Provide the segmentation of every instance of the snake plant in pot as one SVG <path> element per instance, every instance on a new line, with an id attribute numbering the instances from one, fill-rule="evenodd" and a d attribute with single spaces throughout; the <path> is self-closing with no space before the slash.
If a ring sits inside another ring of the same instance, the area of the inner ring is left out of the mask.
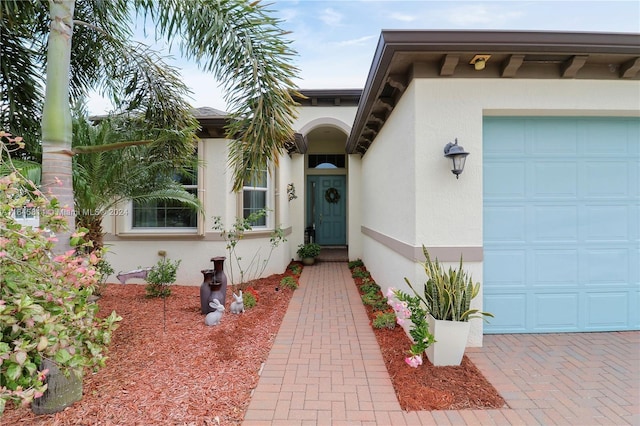
<path id="1" fill-rule="evenodd" d="M 437 259 L 432 260 L 426 248 L 423 245 L 423 252 L 426 260 L 422 263 L 427 279 L 421 292 L 416 291 L 407 278 L 404 279 L 413 292 L 424 304 L 429 314 L 427 318 L 430 331 L 435 336 L 435 342 L 426 349 L 427 358 L 435 365 L 459 365 L 462 359 L 468 336 L 470 326 L 469 319 L 493 317 L 491 313 L 482 311 L 471 307 L 471 302 L 480 293 L 480 282 L 474 283 L 471 276 L 463 269 L 462 255 L 458 269 L 450 268 L 446 271 Z"/>

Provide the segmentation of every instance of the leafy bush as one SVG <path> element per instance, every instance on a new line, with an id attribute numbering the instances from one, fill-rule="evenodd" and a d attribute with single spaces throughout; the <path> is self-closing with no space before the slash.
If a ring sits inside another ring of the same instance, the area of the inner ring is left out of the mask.
<path id="1" fill-rule="evenodd" d="M 398 323 L 402 324 L 405 319 L 409 319 L 412 324 L 409 333 L 414 343 L 410 346 L 410 354 L 414 356 L 421 356 L 428 347 L 435 342 L 435 338 L 429 331 L 429 326 L 427 320 L 427 311 L 422 303 L 420 298 L 416 296 L 411 296 L 399 290 L 390 288 L 387 296 L 396 314 Z M 392 301 L 394 296 L 401 302 Z"/>
<path id="2" fill-rule="evenodd" d="M 374 307 L 378 307 L 382 306 L 384 310 L 386 306 L 386 301 L 382 295 L 378 292 L 369 292 L 371 293 L 366 293 L 361 296 L 362 302 L 367 305 Z"/>
<path id="3" fill-rule="evenodd" d="M 256 306 L 258 298 L 257 297 L 255 293 L 255 289 L 254 292 L 250 291 L 250 288 L 247 288 L 243 293 L 243 302 L 245 309 L 250 309 Z"/>
<path id="4" fill-rule="evenodd" d="M 289 270 L 295 275 L 300 275 L 302 271 L 302 267 L 299 264 L 295 263 L 291 263 L 288 267 Z"/>
<path id="5" fill-rule="evenodd" d="M 251 287 L 247 287 L 244 291 L 245 291 L 252 294 L 255 299 L 256 302 L 259 302 L 260 298 L 260 297 L 256 289 L 255 288 L 250 286 Z"/>
<path id="6" fill-rule="evenodd" d="M 251 213 L 247 218 L 237 217 L 235 222 L 231 228 L 227 230 L 224 225 L 220 216 L 214 217 L 214 224 L 213 229 L 219 231 L 226 244 L 226 248 L 229 253 L 229 268 L 227 274 L 232 284 L 242 284 L 253 280 L 262 276 L 269 262 L 273 252 L 280 244 L 287 241 L 285 237 L 284 230 L 280 227 L 275 228 L 270 235 L 270 248 L 268 253 L 263 259 L 261 255 L 261 248 L 258 249 L 248 262 L 242 259 L 236 250 L 238 244 L 244 237 L 245 232 L 252 230 L 254 224 L 258 223 L 267 214 L 267 210 L 263 209 Z M 240 276 L 238 281 L 234 274 L 234 265 L 238 268 Z"/>
<path id="7" fill-rule="evenodd" d="M 394 329 L 396 324 L 396 316 L 394 312 L 377 312 L 372 323 L 374 328 L 380 329 L 385 328 L 390 329 Z"/>
<path id="8" fill-rule="evenodd" d="M 355 278 L 370 278 L 371 274 L 366 270 L 361 267 L 357 267 L 352 270 L 352 277 Z"/>
<path id="9" fill-rule="evenodd" d="M 289 288 L 293 290 L 297 289 L 298 287 L 298 283 L 296 279 L 291 276 L 287 276 L 281 279 L 280 285 L 285 288 Z"/>
<path id="10" fill-rule="evenodd" d="M 100 259 L 94 254 L 81 254 L 83 250 L 72 250 L 62 254 L 51 253 L 56 239 L 54 232 L 62 231 L 66 225 L 63 216 L 58 215 L 59 206 L 56 200 L 48 201 L 35 185 L 15 172 L 0 178 L 0 289 L 0 415 L 8 400 L 26 404 L 43 395 L 47 387 L 45 380 L 49 370 L 39 371 L 45 358 L 54 362 L 63 373 L 81 375 L 85 368 L 99 368 L 105 365 L 105 353 L 120 318 L 113 312 L 105 320 L 97 317 L 98 305 L 88 302 L 98 282 L 99 273 L 96 266 Z M 12 216 L 12 210 L 26 207 L 36 208 L 40 213 L 40 228 L 22 227 Z M 71 246 L 82 247 L 85 230 L 81 229 L 72 235 Z"/>
<path id="11" fill-rule="evenodd" d="M 167 297 L 172 293 L 169 285 L 175 282 L 177 275 L 177 270 L 182 260 L 172 261 L 163 257 L 162 257 L 152 269 L 148 273 L 146 280 L 148 283 L 146 287 L 146 291 L 147 297 Z"/>
<path id="12" fill-rule="evenodd" d="M 370 281 L 360 286 L 360 290 L 364 293 L 378 293 L 381 289 L 379 285 L 373 281 Z"/>
<path id="13" fill-rule="evenodd" d="M 356 259 L 358 260 L 350 261 L 348 263 L 348 268 L 352 270 L 353 269 L 357 267 L 361 267 L 365 265 L 361 259 Z"/>
<path id="14" fill-rule="evenodd" d="M 114 270 L 109 262 L 104 258 L 106 250 L 102 249 L 97 253 L 101 253 L 99 259 L 95 266 L 98 273 L 98 281 L 95 287 L 94 291 L 94 295 L 98 296 L 102 295 L 103 292 L 106 287 L 106 281 L 109 276 L 114 273 Z"/>
<path id="15" fill-rule="evenodd" d="M 316 243 L 308 243 L 306 244 L 300 244 L 298 247 L 297 253 L 300 258 L 313 258 L 317 257 L 320 253 L 321 249 L 320 245 Z"/>

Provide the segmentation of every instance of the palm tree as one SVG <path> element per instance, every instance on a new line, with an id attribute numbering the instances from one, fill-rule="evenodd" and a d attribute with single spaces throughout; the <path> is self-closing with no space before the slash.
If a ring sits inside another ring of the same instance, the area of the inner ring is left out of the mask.
<path id="1" fill-rule="evenodd" d="M 33 121 L 41 118 L 42 159 L 42 184 L 69 210 L 74 204 L 72 180 L 72 156 L 85 150 L 72 146 L 72 125 L 70 102 L 84 94 L 91 88 L 97 88 L 112 99 L 118 110 L 141 118 L 151 128 L 173 129 L 178 132 L 194 127 L 194 120 L 184 96 L 189 90 L 180 81 L 177 70 L 167 67 L 156 53 L 139 44 L 131 44 L 131 8 L 154 23 L 158 36 L 178 45 L 184 57 L 195 61 L 224 85 L 233 120 L 227 130 L 233 140 L 228 161 L 233 170 L 234 190 L 240 190 L 244 180 L 252 177 L 253 171 L 264 170 L 269 163 L 276 163 L 285 143 L 292 137 L 292 122 L 295 116 L 294 82 L 297 70 L 291 63 L 294 53 L 275 19 L 269 16 L 269 11 L 259 3 L 239 0 L 48 0 L 48 6 L 42 1 L 2 0 L 0 11 L 0 52 L 3 58 L 0 74 L 2 124 L 15 134 L 21 131 L 33 131 Z M 193 138 L 181 138 L 182 146 L 170 137 L 152 141 L 157 151 L 176 151 L 184 154 L 193 148 Z M 46 62 L 45 91 L 41 117 L 37 114 L 41 99 L 39 72 Z M 13 96 L 18 87 L 29 91 L 29 97 Z M 61 235 L 59 251 L 68 247 L 66 235 Z M 39 136 L 28 135 L 32 149 Z M 69 229 L 74 230 L 73 216 L 68 214 Z"/>
<path id="2" fill-rule="evenodd" d="M 88 233 L 85 239 L 93 243 L 93 251 L 103 247 L 103 232 L 102 223 L 105 215 L 122 201 L 129 200 L 142 204 L 155 201 L 166 201 L 179 203 L 185 207 L 200 211 L 202 206 L 196 196 L 190 193 L 174 178 L 177 173 L 184 175 L 195 173 L 197 161 L 193 156 L 184 160 L 176 162 L 176 158 L 167 158 L 166 153 L 158 152 L 152 144 L 131 145 L 128 141 L 145 141 L 150 137 L 157 140 L 170 132 L 160 129 L 150 135 L 147 129 L 136 127 L 136 122 L 116 117 L 107 117 L 94 126 L 86 117 L 86 112 L 79 108 L 74 110 L 73 133 L 73 146 L 81 147 L 86 151 L 95 151 L 77 154 L 73 158 L 73 183 L 76 226 L 88 229 Z M 100 147 L 113 147 L 119 144 L 124 146 L 117 150 L 110 149 L 102 151 Z M 175 138 L 176 134 L 169 134 L 170 138 Z M 189 130 L 184 133 L 189 137 Z"/>

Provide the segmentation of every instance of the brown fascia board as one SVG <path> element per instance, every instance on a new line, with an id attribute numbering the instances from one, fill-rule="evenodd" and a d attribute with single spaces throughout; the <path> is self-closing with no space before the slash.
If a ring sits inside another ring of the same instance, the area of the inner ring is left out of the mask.
<path id="1" fill-rule="evenodd" d="M 543 54 L 556 53 L 587 54 L 624 54 L 632 56 L 640 56 L 640 34 L 634 33 L 549 32 L 545 31 L 454 31 L 406 30 L 382 30 L 358 108 L 346 149 L 347 153 L 355 153 L 359 138 L 378 95 L 383 86 L 391 62 L 396 52 L 451 52 L 514 53 L 539 53 Z"/>
<path id="2" fill-rule="evenodd" d="M 362 93 L 362 89 L 301 89 L 297 91 L 303 95 L 307 97 L 359 97 Z"/>
<path id="3" fill-rule="evenodd" d="M 362 92 L 362 89 L 303 89 L 298 91 L 299 96 L 294 95 L 293 99 L 301 105 L 312 105 L 310 106 L 318 105 L 318 100 L 325 99 L 323 100 L 331 99 L 334 105 L 339 105 L 344 102 L 347 102 L 352 105 L 357 104 L 360 100 Z"/>

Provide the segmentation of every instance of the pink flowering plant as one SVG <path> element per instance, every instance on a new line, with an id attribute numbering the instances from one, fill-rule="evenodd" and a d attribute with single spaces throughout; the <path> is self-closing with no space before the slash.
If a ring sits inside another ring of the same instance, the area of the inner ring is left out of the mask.
<path id="1" fill-rule="evenodd" d="M 89 301 L 100 276 L 95 265 L 101 260 L 94 254 L 86 254 L 87 250 L 77 250 L 84 244 L 82 229 L 71 237 L 71 245 L 77 249 L 61 254 L 51 253 L 56 239 L 54 232 L 59 232 L 66 224 L 63 217 L 56 214 L 59 207 L 55 200 L 49 200 L 31 183 L 15 171 L 0 178 L 0 281 L 0 416 L 8 401 L 26 404 L 43 395 L 47 388 L 46 379 L 49 370 L 42 368 L 45 359 L 54 364 L 66 375 L 74 373 L 80 376 L 85 368 L 98 368 L 105 365 L 105 352 L 120 318 L 113 312 L 105 319 L 97 317 L 98 305 Z M 14 219 L 12 212 L 26 206 L 36 208 L 40 213 L 40 227 L 23 226 Z"/>
<path id="2" fill-rule="evenodd" d="M 405 358 L 405 362 L 410 366 L 416 368 L 423 364 L 422 355 L 429 346 L 435 342 L 434 336 L 429 332 L 429 328 L 427 320 L 427 312 L 420 300 L 417 296 L 412 296 L 400 290 L 393 288 L 389 288 L 386 295 L 388 300 L 388 304 L 392 307 L 396 314 L 396 320 L 399 325 L 404 325 L 407 319 L 411 321 L 409 334 L 413 342 L 408 352 L 409 356 Z"/>

